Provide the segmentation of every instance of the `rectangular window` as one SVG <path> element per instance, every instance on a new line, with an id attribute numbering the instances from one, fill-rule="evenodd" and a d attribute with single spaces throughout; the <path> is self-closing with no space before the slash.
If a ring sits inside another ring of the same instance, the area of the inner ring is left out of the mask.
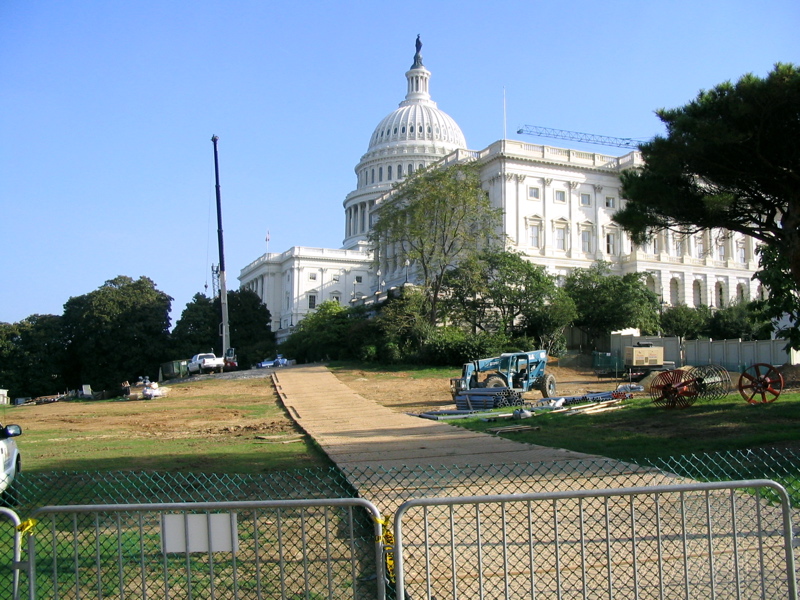
<path id="1" fill-rule="evenodd" d="M 531 225 L 529 228 L 529 244 L 531 247 L 538 248 L 540 247 L 540 229 L 539 225 Z"/>
<path id="2" fill-rule="evenodd" d="M 335 282 L 339 282 L 340 280 L 340 275 L 338 274 L 334 274 L 332 277 L 332 281 Z"/>
<path id="3" fill-rule="evenodd" d="M 616 254 L 616 233 L 607 233 L 606 236 L 606 250 L 607 254 L 614 255 Z"/>
<path id="4" fill-rule="evenodd" d="M 585 230 L 581 232 L 582 251 L 586 253 L 591 252 L 591 231 Z"/>
<path id="5" fill-rule="evenodd" d="M 529 187 L 528 190 L 528 198 L 534 200 L 538 200 L 540 197 L 540 189 L 537 187 Z"/>
<path id="6" fill-rule="evenodd" d="M 695 245 L 697 258 L 704 258 L 705 254 L 705 244 L 703 238 L 699 237 L 700 238 L 696 238 L 696 243 Z"/>
<path id="7" fill-rule="evenodd" d="M 563 203 L 566 202 L 566 192 L 563 190 L 556 190 L 555 193 L 555 201 Z"/>
<path id="8" fill-rule="evenodd" d="M 355 278 L 356 283 L 362 283 L 362 277 L 361 275 L 357 275 Z"/>
<path id="9" fill-rule="evenodd" d="M 557 228 L 555 232 L 556 236 L 556 249 L 562 251 L 566 249 L 566 229 L 562 228 Z"/>
<path id="10" fill-rule="evenodd" d="M 580 202 L 582 206 L 590 206 L 591 204 L 591 195 L 587 193 L 581 193 L 580 196 Z"/>
<path id="11" fill-rule="evenodd" d="M 717 246 L 718 258 L 721 262 L 722 261 L 726 260 L 725 250 L 725 246 L 724 244 L 720 244 Z"/>
<path id="12" fill-rule="evenodd" d="M 311 272 L 313 273 L 309 273 L 309 280 L 314 281 L 318 280 L 317 279 L 317 273 L 315 272 Z"/>
<path id="13" fill-rule="evenodd" d="M 746 263 L 746 250 L 744 245 L 739 245 L 737 249 L 740 263 Z"/>
<path id="14" fill-rule="evenodd" d="M 316 305 L 316 295 L 314 294 L 309 294 L 308 297 L 308 308 L 311 309 L 315 309 Z"/>
<path id="15" fill-rule="evenodd" d="M 337 304 L 340 304 L 340 296 L 337 294 L 332 294 L 331 296 L 331 300 Z"/>
<path id="16" fill-rule="evenodd" d="M 616 201 L 615 197 L 606 196 L 605 201 L 605 207 L 608 208 L 615 208 L 616 206 Z"/>

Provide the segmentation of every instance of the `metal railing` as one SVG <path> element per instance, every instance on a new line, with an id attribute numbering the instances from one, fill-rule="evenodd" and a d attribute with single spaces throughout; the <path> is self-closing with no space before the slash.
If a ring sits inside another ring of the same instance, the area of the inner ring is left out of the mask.
<path id="1" fill-rule="evenodd" d="M 22 566 L 21 559 L 21 536 L 20 529 L 21 521 L 18 515 L 14 511 L 4 507 L 0 507 L 0 516 L 5 520 L 9 521 L 13 529 L 10 536 L 12 540 L 11 548 L 5 550 L 10 550 L 10 554 L 3 557 L 11 563 L 11 567 L 7 572 L 10 576 L 10 580 L 0 584 L 0 590 L 4 589 L 10 592 L 12 600 L 17 600 L 19 597 L 19 571 Z M 6 577 L 6 572 L 3 572 L 0 576 L 2 578 Z"/>
<path id="2" fill-rule="evenodd" d="M 372 502 L 356 499 L 53 506 L 33 511 L 38 524 L 28 532 L 26 562 L 20 561 L 20 519 L 12 510 L 0 509 L 15 529 L 14 572 L 22 568 L 28 582 L 28 598 L 180 599 L 384 599 L 394 592 L 396 598 L 593 598 L 733 598 L 798 599 L 790 502 L 786 489 L 771 480 L 742 481 L 497 495 L 418 498 L 406 501 L 396 510 L 393 532 Z M 12 597 L 18 599 L 17 578 Z"/>
<path id="3" fill-rule="evenodd" d="M 47 506 L 32 513 L 39 522 L 27 539 L 29 599 L 42 598 L 142 598 L 209 599 L 313 598 L 318 599 L 367 598 L 384 599 L 385 580 L 381 550 L 382 518 L 374 504 L 362 499 L 326 499 L 316 500 L 100 505 Z"/>
<path id="4" fill-rule="evenodd" d="M 732 598 L 797 599 L 797 593 L 789 496 L 779 484 L 764 480 L 489 496 L 417 499 L 406 501 L 397 511 L 394 527 L 397 600 L 412 598 L 609 598 Z M 778 502 L 767 500 L 761 491 L 767 489 Z"/>

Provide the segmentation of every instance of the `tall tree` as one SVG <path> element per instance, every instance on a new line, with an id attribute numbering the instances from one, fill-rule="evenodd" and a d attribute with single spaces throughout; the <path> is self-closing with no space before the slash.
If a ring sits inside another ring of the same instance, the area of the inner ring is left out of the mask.
<path id="1" fill-rule="evenodd" d="M 488 249 L 446 273 L 443 286 L 450 317 L 461 323 L 468 323 L 474 332 L 478 330 L 511 334 L 536 322 L 537 335 L 547 335 L 543 329 L 548 320 L 540 317 L 537 313 L 553 310 L 552 303 L 558 294 L 555 276 L 548 275 L 542 265 L 535 265 L 519 253 L 501 250 Z M 569 322 L 556 326 L 563 330 Z M 559 312 L 562 317 L 567 313 Z"/>
<path id="2" fill-rule="evenodd" d="M 627 171 L 622 174 L 623 194 L 628 201 L 613 219 L 629 232 L 636 243 L 643 243 L 656 231 L 670 229 L 683 233 L 691 233 L 705 229 L 720 228 L 745 234 L 786 254 L 786 268 L 796 284 L 800 285 L 800 109 L 800 68 L 790 64 L 778 64 L 764 79 L 748 74 L 735 83 L 727 82 L 700 93 L 695 100 L 680 108 L 656 111 L 668 130 L 666 137 L 658 136 L 640 147 L 646 165 L 639 171 Z"/>
<path id="3" fill-rule="evenodd" d="M 632 273 L 621 276 L 612 274 L 610 266 L 607 262 L 599 262 L 587 269 L 575 269 L 567 278 L 563 288 L 576 304 L 578 316 L 574 324 L 586 333 L 593 348 L 602 336 L 609 334 L 613 331 L 631 327 L 640 328 L 645 333 L 658 331 L 658 303 L 656 294 L 646 288 L 644 281 L 645 273 Z"/>
<path id="4" fill-rule="evenodd" d="M 228 292 L 230 338 L 231 346 L 235 347 L 240 366 L 246 367 L 262 360 L 276 348 L 275 335 L 271 329 L 271 313 L 256 293 L 248 289 L 240 289 Z M 215 310 L 221 315 L 220 300 L 218 296 L 214 301 Z"/>
<path id="5" fill-rule="evenodd" d="M 698 307 L 690 307 L 684 304 L 678 304 L 665 309 L 660 317 L 661 330 L 665 336 L 676 336 L 682 339 L 697 339 L 703 332 L 707 330 L 707 323 L 711 315 L 710 309 L 704 306 Z"/>
<path id="6" fill-rule="evenodd" d="M 62 324 L 62 317 L 54 315 L 31 315 L 19 323 L 19 339 L 20 361 L 17 366 L 19 374 L 24 382 L 25 389 L 20 395 L 29 396 L 38 396 L 54 394 L 66 390 L 63 374 L 66 347 Z"/>
<path id="7" fill-rule="evenodd" d="M 566 340 L 564 332 L 578 317 L 575 303 L 563 288 L 556 287 L 548 292 L 542 305 L 529 312 L 523 312 L 523 322 L 526 335 L 535 339 L 537 348 L 545 349 L 549 355 L 557 355 L 566 350 Z"/>
<path id="8" fill-rule="evenodd" d="M 20 328 L 19 323 L 4 323 L 0 324 L 0 388 L 7 389 L 13 397 L 28 396 L 28 387 L 22 374 L 22 366 L 24 358 L 20 342 Z"/>
<path id="9" fill-rule="evenodd" d="M 213 301 L 202 293 L 197 293 L 185 307 L 171 334 L 174 358 L 179 359 L 188 358 L 200 352 L 219 352 L 221 348 L 221 339 L 219 333 L 220 314 Z"/>
<path id="10" fill-rule="evenodd" d="M 228 292 L 230 343 L 236 350 L 240 365 L 246 367 L 261 360 L 274 351 L 275 345 L 275 335 L 271 330 L 271 314 L 254 291 L 241 289 Z M 213 351 L 220 356 L 222 351 L 222 340 L 220 335 L 221 305 L 219 297 L 211 299 L 198 292 L 185 307 L 172 333 L 173 351 L 178 358 L 187 358 L 197 353 Z"/>
<path id="11" fill-rule="evenodd" d="M 715 311 L 711 314 L 707 327 L 707 335 L 713 339 L 742 339 L 747 340 L 770 339 L 771 327 L 770 322 L 757 307 L 754 303 L 746 301 L 739 301 Z"/>
<path id="12" fill-rule="evenodd" d="M 344 307 L 331 299 L 318 305 L 315 311 L 307 315 L 297 326 L 294 332 L 281 346 L 281 350 L 289 357 L 302 362 L 308 362 L 357 358 L 362 345 L 352 335 L 359 322 L 368 317 L 362 307 L 356 309 Z"/>
<path id="13" fill-rule="evenodd" d="M 384 354 L 381 358 L 387 362 L 411 362 L 425 343 L 436 330 L 436 326 L 431 324 L 427 317 L 427 302 L 422 292 L 416 286 L 404 286 L 400 294 L 389 298 L 382 306 L 380 312 L 375 320 L 382 338 Z"/>
<path id="14" fill-rule="evenodd" d="M 778 335 L 789 340 L 789 344 L 792 348 L 800 349 L 800 285 L 791 277 L 788 258 L 778 247 L 770 246 L 761 246 L 758 248 L 760 269 L 756 276 L 762 283 L 766 292 L 765 298 L 757 300 L 757 306 L 762 312 L 764 317 L 772 319 Z"/>
<path id="15" fill-rule="evenodd" d="M 157 289 L 153 281 L 144 276 L 136 280 L 126 276 L 119 276 L 106 282 L 98 289 L 85 295 L 71 298 L 65 303 L 63 321 L 70 363 L 65 378 L 67 385 L 74 387 L 88 383 L 96 389 L 116 389 L 121 381 L 144 375 L 156 377 L 160 363 L 168 358 L 171 297 Z"/>
<path id="16" fill-rule="evenodd" d="M 379 248 L 393 247 L 414 264 L 426 294 L 429 305 L 428 316 L 431 323 L 435 323 L 438 316 L 438 303 L 445 273 L 470 256 L 500 240 L 501 209 L 492 208 L 487 194 L 481 187 L 478 164 L 474 163 L 458 163 L 451 166 L 422 171 L 398 185 L 391 196 L 378 207 L 378 220 L 370 233 L 371 241 Z"/>

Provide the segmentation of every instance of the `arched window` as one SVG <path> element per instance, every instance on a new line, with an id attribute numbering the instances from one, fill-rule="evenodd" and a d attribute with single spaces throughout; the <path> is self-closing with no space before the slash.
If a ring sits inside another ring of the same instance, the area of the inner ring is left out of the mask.
<path id="1" fill-rule="evenodd" d="M 409 176 L 413 174 L 413 164 L 409 164 L 408 167 L 408 174 Z"/>
<path id="2" fill-rule="evenodd" d="M 747 300 L 747 286 L 743 283 L 739 283 L 737 286 L 737 300 L 742 301 Z"/>
<path id="3" fill-rule="evenodd" d="M 717 282 L 715 286 L 715 308 L 724 308 L 724 286 L 722 282 Z"/>
<path id="4" fill-rule="evenodd" d="M 397 175 L 398 179 L 401 179 L 403 176 L 403 171 L 402 164 L 398 164 L 397 167 Z"/>
<path id="5" fill-rule="evenodd" d="M 695 308 L 703 304 L 702 291 L 702 286 L 700 280 L 695 280 L 693 283 L 693 304 Z"/>
<path id="6" fill-rule="evenodd" d="M 371 183 L 375 184 L 375 172 L 374 167 L 371 171 Z"/>
<path id="7" fill-rule="evenodd" d="M 379 182 L 382 182 L 383 180 L 383 168 L 381 167 L 380 166 L 378 171 L 379 177 Z"/>
<path id="8" fill-rule="evenodd" d="M 645 282 L 646 288 L 650 291 L 654 293 L 658 293 L 656 290 L 656 284 L 654 279 L 652 275 L 648 275 L 646 278 Z"/>
<path id="9" fill-rule="evenodd" d="M 679 303 L 679 291 L 680 287 L 678 278 L 674 278 L 670 280 L 670 304 L 674 306 Z"/>
<path id="10" fill-rule="evenodd" d="M 387 168 L 387 180 L 391 181 L 392 179 L 392 167 L 390 164 Z"/>

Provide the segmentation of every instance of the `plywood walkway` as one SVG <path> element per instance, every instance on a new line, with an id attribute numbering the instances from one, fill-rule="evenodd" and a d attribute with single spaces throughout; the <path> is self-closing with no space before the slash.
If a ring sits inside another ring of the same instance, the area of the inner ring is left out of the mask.
<path id="1" fill-rule="evenodd" d="M 521 443 L 486 434 L 473 432 L 444 423 L 399 413 L 361 396 L 341 382 L 324 366 L 300 366 L 278 370 L 273 377 L 277 391 L 292 417 L 305 432 L 310 435 L 345 474 L 359 494 L 375 503 L 382 510 L 395 509 L 405 498 L 436 494 L 440 496 L 497 494 L 523 491 L 520 483 L 527 483 L 527 491 L 612 487 L 664 483 L 664 476 L 658 472 L 603 457 L 561 449 Z M 520 482 L 528 472 L 508 465 L 537 465 L 530 482 Z"/>

